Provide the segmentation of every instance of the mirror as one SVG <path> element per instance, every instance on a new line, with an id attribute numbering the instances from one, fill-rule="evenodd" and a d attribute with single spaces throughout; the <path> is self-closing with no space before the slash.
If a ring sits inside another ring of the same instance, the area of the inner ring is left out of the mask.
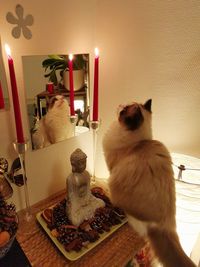
<path id="1" fill-rule="evenodd" d="M 76 136 L 89 130 L 89 58 L 89 54 L 79 54 L 73 55 L 73 70 L 74 92 L 74 107 L 77 118 L 75 124 L 71 123 L 70 118 L 70 99 L 69 82 L 68 59 L 68 55 L 37 55 L 23 56 L 22 58 L 24 78 L 24 82 L 26 94 L 27 108 L 31 139 L 33 149 L 39 149 L 69 138 Z"/>
<path id="2" fill-rule="evenodd" d="M 0 42 L 0 110 L 8 109 L 9 107 L 9 99 L 7 83 L 6 75 L 5 70 L 3 59 L 2 52 L 1 39 Z"/>

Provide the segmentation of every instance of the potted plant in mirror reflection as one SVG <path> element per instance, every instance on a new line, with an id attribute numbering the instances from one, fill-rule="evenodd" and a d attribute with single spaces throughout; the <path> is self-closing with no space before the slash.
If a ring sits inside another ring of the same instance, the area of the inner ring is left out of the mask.
<path id="1" fill-rule="evenodd" d="M 53 82 L 54 86 L 58 88 L 59 89 L 64 87 L 65 88 L 69 90 L 69 83 L 68 72 L 69 68 L 68 63 L 69 60 L 67 55 L 49 55 L 47 59 L 46 59 L 42 62 L 42 66 L 45 70 L 46 74 L 45 73 L 44 77 L 48 78 L 50 82 Z M 84 86 L 85 80 L 85 75 L 87 71 L 88 59 L 88 55 L 86 54 L 78 54 L 73 56 L 73 66 L 74 86 L 74 90 L 78 90 L 82 88 Z"/>

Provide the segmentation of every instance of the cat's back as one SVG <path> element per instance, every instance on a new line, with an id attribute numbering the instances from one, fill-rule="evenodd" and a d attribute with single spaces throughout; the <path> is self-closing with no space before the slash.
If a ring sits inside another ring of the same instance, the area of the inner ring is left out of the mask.
<path id="1" fill-rule="evenodd" d="M 74 136 L 74 130 L 73 126 L 70 121 L 69 116 L 69 110 L 67 104 L 65 103 L 66 104 L 62 107 L 57 107 L 52 109 L 46 114 L 45 119 L 45 128 L 46 130 L 49 134 L 49 138 L 51 139 L 51 143 L 53 143 L 61 141 L 71 137 Z"/>
<path id="2" fill-rule="evenodd" d="M 141 166 L 141 169 L 144 169 L 146 166 L 154 171 L 158 169 L 158 168 L 169 169 L 170 174 L 172 170 L 171 166 L 172 162 L 171 157 L 169 152 L 165 145 L 159 141 L 155 140 L 142 140 L 136 143 L 135 143 L 131 146 L 115 150 L 115 153 L 112 152 L 112 156 L 110 156 L 114 162 L 113 161 L 112 167 L 114 168 L 118 168 L 118 165 L 122 164 L 127 165 L 131 165 L 132 167 L 133 168 L 129 168 L 134 171 L 134 167 Z"/>
<path id="3" fill-rule="evenodd" d="M 157 140 L 144 140 L 140 141 L 136 144 L 135 145 L 131 151 L 130 149 L 130 153 L 132 153 L 136 155 L 141 159 L 144 159 L 148 161 L 154 160 L 162 162 L 164 161 L 166 163 L 171 164 L 171 158 L 170 154 L 168 150 L 164 144 Z"/>
<path id="4" fill-rule="evenodd" d="M 121 160 L 112 167 L 109 183 L 111 194 L 111 198 L 114 204 L 124 209 L 129 214 L 139 219 L 150 221 L 161 221 L 165 222 L 167 216 L 171 219 L 175 211 L 175 197 L 174 180 L 170 154 L 165 146 L 161 142 L 154 140 L 144 140 L 137 143 L 134 147 L 130 148 L 128 153 L 121 154 Z M 145 216 L 143 215 L 145 210 Z"/>
<path id="5" fill-rule="evenodd" d="M 153 180 L 154 179 L 160 178 L 161 180 L 164 175 L 166 180 L 167 179 L 172 180 L 173 178 L 172 160 L 169 152 L 165 145 L 159 141 L 155 140 L 143 140 L 139 142 L 138 143 L 132 150 L 130 148 L 130 155 L 127 155 L 127 157 L 133 157 L 133 162 L 137 169 L 141 170 L 141 177 L 144 169 L 145 170 Z"/>

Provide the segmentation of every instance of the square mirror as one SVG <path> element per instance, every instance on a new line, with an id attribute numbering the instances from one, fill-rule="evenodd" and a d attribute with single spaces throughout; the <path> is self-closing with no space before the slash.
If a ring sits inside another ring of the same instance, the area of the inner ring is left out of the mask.
<path id="1" fill-rule="evenodd" d="M 24 56 L 22 57 L 24 78 L 27 108 L 31 139 L 33 150 L 43 148 L 50 145 L 78 135 L 89 130 L 89 109 L 90 105 L 89 94 L 89 54 L 79 54 L 73 55 L 73 70 L 74 92 L 74 107 L 77 119 L 75 124 L 71 123 L 70 116 L 70 101 L 69 78 L 68 56 L 57 54 L 55 55 L 36 55 Z"/>

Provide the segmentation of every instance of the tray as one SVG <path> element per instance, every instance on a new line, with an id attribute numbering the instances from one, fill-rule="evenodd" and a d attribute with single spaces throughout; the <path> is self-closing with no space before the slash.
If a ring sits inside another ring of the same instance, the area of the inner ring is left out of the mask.
<path id="1" fill-rule="evenodd" d="M 87 245 L 87 248 L 83 247 L 79 252 L 73 251 L 69 251 L 71 252 L 66 251 L 63 245 L 54 237 L 52 235 L 46 223 L 41 214 L 42 214 L 43 210 L 36 214 L 36 216 L 37 220 L 42 227 L 50 238 L 61 252 L 66 258 L 72 261 L 74 261 L 78 259 L 91 250 L 108 237 L 113 234 L 113 233 L 127 222 L 127 218 L 122 219 L 122 222 L 119 224 L 111 227 L 109 232 L 105 232 L 101 234 L 99 234 L 100 238 L 94 242 Z"/>

